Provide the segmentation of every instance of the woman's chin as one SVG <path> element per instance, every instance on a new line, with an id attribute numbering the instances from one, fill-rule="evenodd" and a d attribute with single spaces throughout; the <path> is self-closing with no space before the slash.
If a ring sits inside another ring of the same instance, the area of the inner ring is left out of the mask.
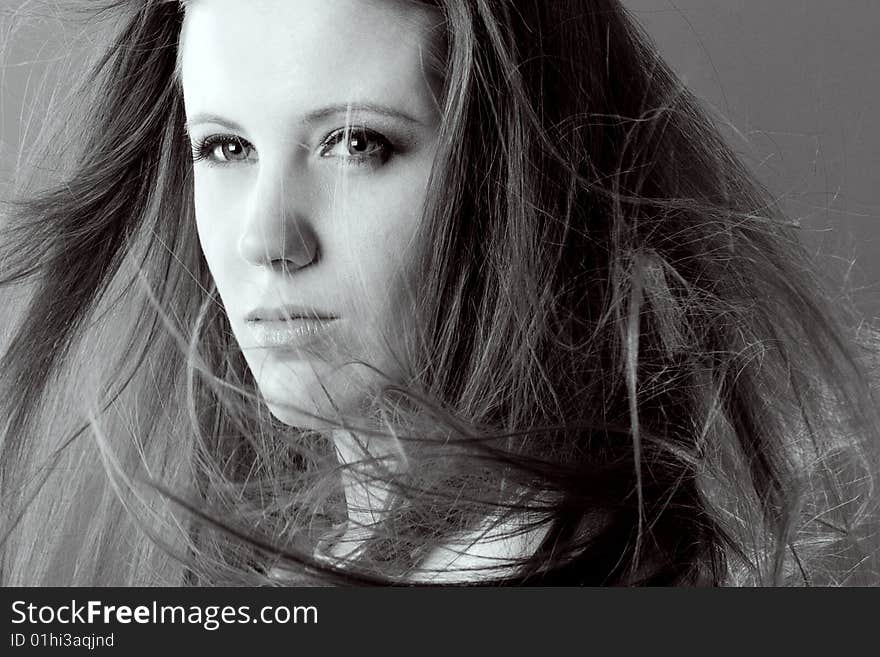
<path id="1" fill-rule="evenodd" d="M 351 367 L 342 368 L 324 363 L 303 361 L 285 362 L 274 359 L 267 358 L 249 363 L 260 393 L 269 410 L 277 420 L 290 426 L 314 429 L 334 428 L 354 421 L 364 413 L 369 395 L 367 391 L 375 389 L 377 382 L 369 379 L 370 373 Z"/>
<path id="2" fill-rule="evenodd" d="M 337 427 L 352 419 L 349 409 L 357 405 L 344 394 L 335 395 L 326 387 L 316 386 L 316 390 L 304 389 L 292 390 L 290 386 L 277 386 L 267 382 L 258 386 L 268 409 L 277 420 L 289 426 L 311 429 L 327 429 Z"/>

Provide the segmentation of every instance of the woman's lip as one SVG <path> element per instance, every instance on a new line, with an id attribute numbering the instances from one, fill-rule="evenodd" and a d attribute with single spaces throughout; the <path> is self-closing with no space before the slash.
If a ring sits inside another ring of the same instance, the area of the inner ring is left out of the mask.
<path id="1" fill-rule="evenodd" d="M 258 347 L 294 350 L 302 350 L 308 348 L 313 351 L 322 342 L 327 342 L 333 325 L 337 318 L 331 318 L 321 319 L 300 317 L 280 320 L 259 320 L 255 319 L 247 320 L 246 325 Z"/>
<path id="2" fill-rule="evenodd" d="M 276 307 L 259 307 L 246 314 L 244 318 L 246 322 L 257 321 L 286 321 L 302 319 L 327 320 L 332 320 L 337 318 L 336 316 L 313 308 L 291 305 Z"/>

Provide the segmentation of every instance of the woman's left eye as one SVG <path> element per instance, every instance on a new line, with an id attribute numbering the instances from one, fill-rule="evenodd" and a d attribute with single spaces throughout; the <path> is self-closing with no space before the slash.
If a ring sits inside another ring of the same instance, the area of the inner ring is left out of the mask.
<path id="1" fill-rule="evenodd" d="M 338 158 L 353 164 L 378 163 L 382 164 L 389 158 L 393 150 L 389 141 L 382 135 L 372 130 L 362 127 L 346 127 L 333 132 L 322 142 L 319 153 L 323 157 Z"/>

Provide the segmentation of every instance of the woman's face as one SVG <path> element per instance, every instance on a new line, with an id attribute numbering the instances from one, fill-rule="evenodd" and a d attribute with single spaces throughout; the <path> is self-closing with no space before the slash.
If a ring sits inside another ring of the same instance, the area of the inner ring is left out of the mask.
<path id="1" fill-rule="evenodd" d="M 272 413 L 284 422 L 300 426 L 323 426 L 308 414 L 332 418 L 359 410 L 367 391 L 385 379 L 372 368 L 393 377 L 402 371 L 394 355 L 407 309 L 406 258 L 420 220 L 436 146 L 439 118 L 430 47 L 437 16 L 399 2 L 376 0 L 196 0 L 188 5 L 181 43 L 182 80 L 189 132 L 194 152 L 195 211 L 200 242 L 238 344 Z"/>

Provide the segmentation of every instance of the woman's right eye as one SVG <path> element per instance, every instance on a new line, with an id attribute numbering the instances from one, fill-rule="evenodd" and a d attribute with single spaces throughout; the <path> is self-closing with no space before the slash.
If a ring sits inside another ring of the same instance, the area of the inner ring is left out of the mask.
<path id="1" fill-rule="evenodd" d="M 250 143 L 239 137 L 232 135 L 213 135 L 197 142 L 193 146 L 193 162 L 205 161 L 210 164 L 218 164 L 223 165 L 228 164 L 250 162 L 254 161 L 256 157 L 256 150 Z"/>

